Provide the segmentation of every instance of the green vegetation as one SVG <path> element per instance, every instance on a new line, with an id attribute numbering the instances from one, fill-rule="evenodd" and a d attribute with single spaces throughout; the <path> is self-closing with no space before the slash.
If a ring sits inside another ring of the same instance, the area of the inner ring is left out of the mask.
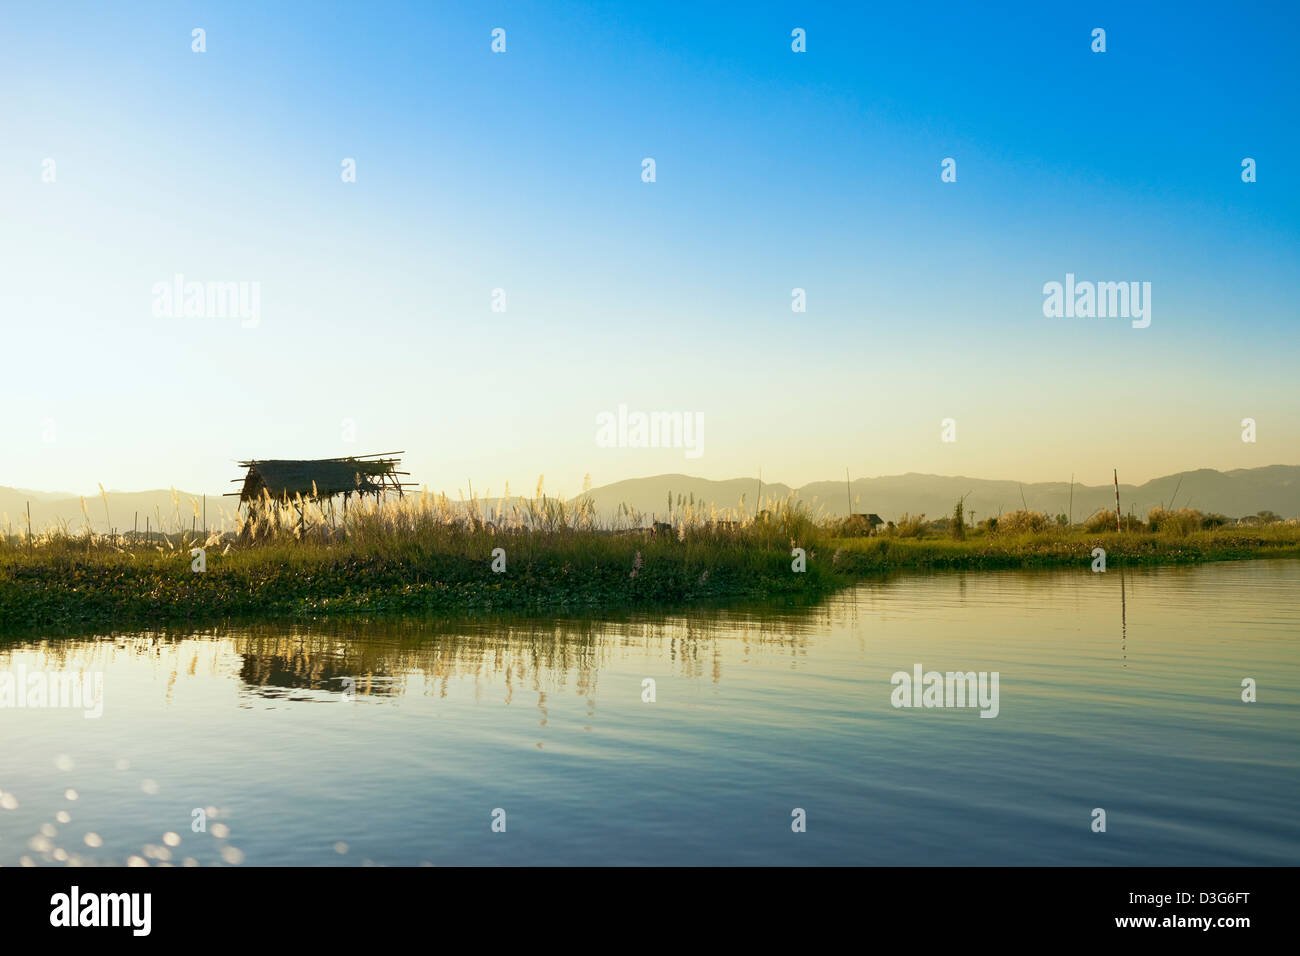
<path id="1" fill-rule="evenodd" d="M 1186 534 L 1140 531 L 1115 533 L 1113 512 L 1109 531 L 1094 532 L 1055 526 L 1036 532 L 968 531 L 964 541 L 940 537 L 896 537 L 884 536 L 838 541 L 831 555 L 833 569 L 840 575 L 860 576 L 903 570 L 987 570 L 1025 568 L 1090 567 L 1092 549 L 1099 547 L 1106 551 L 1108 569 L 1136 565 L 1179 564 L 1267 557 L 1300 558 L 1300 525 L 1292 523 L 1260 527 L 1238 527 L 1196 531 Z"/>
<path id="2" fill-rule="evenodd" d="M 1109 567 L 1271 557 L 1300 557 L 1300 524 L 1263 516 L 1257 524 L 1227 526 L 1216 516 L 1153 510 L 1146 523 L 1129 515 L 1131 529 L 1116 533 L 1113 512 L 1072 527 L 1035 512 L 1013 512 L 968 528 L 960 505 L 938 522 L 907 515 L 878 535 L 865 536 L 860 522 L 817 519 L 790 501 L 745 519 L 727 520 L 680 502 L 671 522 L 641 529 L 641 516 L 628 514 L 623 525 L 599 526 L 586 506 L 571 507 L 539 494 L 492 515 L 430 495 L 353 508 L 344 520 L 309 502 L 261 505 L 236 534 L 213 534 L 204 541 L 183 531 L 150 537 L 77 534 L 63 528 L 32 537 L 12 533 L 0 539 L 0 633 L 93 628 L 113 629 L 229 619 L 512 611 L 576 611 L 763 599 L 804 602 L 868 575 L 914 570 L 1090 567 L 1092 548 L 1105 548 Z M 806 550 L 806 572 L 792 572 L 792 548 Z M 203 547 L 206 570 L 196 573 L 191 548 Z"/>
<path id="3" fill-rule="evenodd" d="M 838 584 L 817 548 L 825 535 L 800 508 L 775 507 L 760 520 L 728 522 L 685 512 L 672 528 L 598 527 L 589 512 L 540 495 L 505 517 L 454 507 L 444 499 L 419 496 L 376 506 L 355 506 L 341 523 L 310 503 L 261 507 L 237 535 L 211 535 L 206 541 L 186 533 L 115 537 L 57 529 L 32 538 L 10 534 L 0 545 L 0 633 L 44 628 L 119 627 L 228 618 L 443 613 L 492 610 L 537 611 L 672 605 L 751 598 L 804 598 L 826 592 Z M 808 550 L 807 572 L 791 573 L 791 540 Z M 206 571 L 194 572 L 191 549 L 203 546 Z"/>

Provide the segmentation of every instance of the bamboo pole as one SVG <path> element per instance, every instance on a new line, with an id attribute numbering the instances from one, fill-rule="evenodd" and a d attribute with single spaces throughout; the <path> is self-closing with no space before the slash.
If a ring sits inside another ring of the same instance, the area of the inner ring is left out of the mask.
<path id="1" fill-rule="evenodd" d="M 1117 470 L 1113 470 L 1115 493 L 1116 511 L 1117 529 L 1117 533 L 1121 531 L 1120 523 L 1121 521 L 1120 502 L 1117 475 Z"/>

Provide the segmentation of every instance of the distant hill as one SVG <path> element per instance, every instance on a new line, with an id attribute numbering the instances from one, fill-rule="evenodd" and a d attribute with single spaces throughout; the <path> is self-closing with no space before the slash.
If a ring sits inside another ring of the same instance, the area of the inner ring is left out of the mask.
<path id="1" fill-rule="evenodd" d="M 933 519 L 950 514 L 958 497 L 968 494 L 965 509 L 977 519 L 1021 508 L 1023 504 L 1051 515 L 1070 513 L 1070 482 L 1032 483 L 910 473 L 903 475 L 856 479 L 848 492 L 844 481 L 819 481 L 796 488 L 777 483 L 762 485 L 763 507 L 790 494 L 826 516 L 843 516 L 848 510 L 846 496 L 852 494 L 854 512 L 873 512 L 890 521 L 905 513 L 924 514 Z M 1300 466 L 1278 465 L 1224 472 L 1204 469 L 1165 476 L 1136 486 L 1120 483 L 1121 508 L 1143 516 L 1152 507 L 1171 504 L 1239 517 L 1269 509 L 1284 517 L 1300 517 Z M 588 493 L 600 516 L 613 516 L 621 502 L 662 521 L 668 510 L 668 495 L 695 499 L 697 506 L 739 509 L 752 516 L 759 483 L 755 478 L 714 481 L 677 474 L 622 481 L 594 489 Z M 1077 521 L 1102 509 L 1114 509 L 1114 485 L 1073 485 L 1073 517 Z"/>
<path id="2" fill-rule="evenodd" d="M 851 485 L 854 512 L 873 512 L 890 521 L 906 512 L 936 518 L 950 514 L 958 497 L 966 495 L 966 512 L 977 520 L 1022 507 L 1021 496 L 1028 507 L 1052 515 L 1070 513 L 1070 482 L 1031 483 L 910 473 L 904 475 L 856 479 Z M 1300 517 L 1300 466 L 1275 465 L 1224 472 L 1206 468 L 1157 478 L 1140 485 L 1120 484 L 1121 510 L 1139 515 L 1162 503 L 1239 517 L 1269 509 L 1283 517 Z M 697 508 L 727 510 L 753 515 L 759 485 L 756 477 L 715 481 L 676 473 L 622 481 L 593 489 L 587 493 L 601 519 L 612 520 L 622 503 L 650 518 L 664 519 L 668 512 L 668 497 L 694 498 Z M 107 493 L 108 515 L 102 498 L 87 496 L 86 507 L 93 530 L 130 530 L 137 514 L 141 531 L 147 517 L 154 528 L 160 518 L 168 530 L 191 527 L 196 502 L 202 515 L 202 495 L 178 492 L 179 506 L 169 490 Z M 0 486 L 0 523 L 6 517 L 15 532 L 26 527 L 26 504 L 30 501 L 33 529 L 40 530 L 63 521 L 75 532 L 85 527 L 80 498 Z M 778 483 L 765 483 L 762 488 L 763 507 L 792 495 L 827 517 L 842 516 L 847 510 L 845 482 L 830 480 L 794 488 Z M 1076 522 L 1102 509 L 1114 510 L 1114 486 L 1073 485 L 1073 517 Z M 207 496 L 208 528 L 229 528 L 236 498 Z M 485 511 L 496 503 L 484 502 Z M 227 514 L 223 525 L 220 508 Z"/>
<path id="3" fill-rule="evenodd" d="M 150 528 L 157 530 L 160 519 L 166 530 L 189 529 L 195 516 L 195 503 L 198 507 L 197 527 L 203 526 L 203 495 L 178 492 L 175 503 L 170 489 L 136 492 L 107 492 L 107 514 L 104 499 L 98 495 L 86 496 L 85 506 L 91 528 L 96 532 L 105 532 L 115 528 L 119 531 L 130 531 L 138 516 L 138 530 L 145 531 L 147 518 Z M 15 533 L 25 530 L 27 522 L 27 507 L 30 502 L 32 529 L 37 532 L 65 523 L 71 532 L 81 532 L 87 524 L 80 496 L 36 492 L 0 486 L 0 533 L 11 530 Z M 232 528 L 236 498 L 207 495 L 207 522 L 210 529 Z M 225 508 L 227 520 L 222 524 L 220 508 Z"/>

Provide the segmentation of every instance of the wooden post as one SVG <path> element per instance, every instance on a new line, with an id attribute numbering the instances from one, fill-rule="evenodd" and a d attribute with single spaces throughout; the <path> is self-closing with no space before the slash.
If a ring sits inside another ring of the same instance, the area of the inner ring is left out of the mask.
<path id="1" fill-rule="evenodd" d="M 1072 505 L 1073 487 L 1074 473 L 1072 473 L 1071 479 L 1069 501 L 1069 524 L 1072 529 Z"/>
<path id="2" fill-rule="evenodd" d="M 846 493 L 848 500 L 848 520 L 851 520 L 853 514 L 852 510 L 851 487 L 849 476 L 849 470 L 846 466 Z"/>
<path id="3" fill-rule="evenodd" d="M 1174 500 L 1176 499 L 1177 492 L 1180 488 L 1181 484 L 1182 476 L 1180 476 L 1179 480 L 1176 486 L 1173 496 L 1170 501 L 1168 507 L 1172 512 Z"/>
<path id="4" fill-rule="evenodd" d="M 1123 568 L 1120 572 L 1121 584 L 1121 618 L 1122 632 L 1121 645 L 1122 657 L 1126 663 L 1126 643 L 1127 639 L 1126 622 L 1126 591 L 1125 580 L 1123 574 Z"/>
<path id="5" fill-rule="evenodd" d="M 206 493 L 203 496 L 203 509 L 204 531 L 205 539 L 206 539 L 208 532 L 206 520 Z"/>
<path id="6" fill-rule="evenodd" d="M 1117 470 L 1113 470 L 1114 478 L 1115 495 L 1116 507 L 1117 533 L 1121 531 L 1120 523 L 1121 519 L 1120 505 L 1118 485 L 1117 474 Z"/>
<path id="7" fill-rule="evenodd" d="M 27 537 L 29 552 L 33 546 L 32 537 L 30 510 L 30 501 L 28 501 L 26 505 L 27 521 L 27 526 L 28 532 Z"/>

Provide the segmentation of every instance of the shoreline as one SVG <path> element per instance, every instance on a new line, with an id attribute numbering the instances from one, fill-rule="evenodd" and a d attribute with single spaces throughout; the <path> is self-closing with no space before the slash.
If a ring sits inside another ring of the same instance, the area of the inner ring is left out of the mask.
<path id="1" fill-rule="evenodd" d="M 119 631 L 169 625 L 203 625 L 237 620 L 302 622 L 334 618 L 461 616 L 503 613 L 553 614 L 658 610 L 674 611 L 758 602 L 810 603 L 862 581 L 899 574 L 962 571 L 1092 569 L 1094 548 L 1106 549 L 1106 570 L 1274 558 L 1300 559 L 1300 526 L 1282 525 L 1270 528 L 1215 530 L 1177 536 L 1146 532 L 1092 534 L 1074 531 L 1034 535 L 972 537 L 963 541 L 930 537 L 821 538 L 806 545 L 806 571 L 793 573 L 791 552 L 768 536 L 702 537 L 698 539 L 592 537 L 584 535 L 471 537 L 433 549 L 410 543 L 370 552 L 349 542 L 257 545 L 225 554 L 210 548 L 203 573 L 193 572 L 188 548 L 134 552 L 64 543 L 47 549 L 0 548 L 0 637 L 101 629 Z M 494 545 L 512 555 L 503 573 L 492 571 Z"/>

